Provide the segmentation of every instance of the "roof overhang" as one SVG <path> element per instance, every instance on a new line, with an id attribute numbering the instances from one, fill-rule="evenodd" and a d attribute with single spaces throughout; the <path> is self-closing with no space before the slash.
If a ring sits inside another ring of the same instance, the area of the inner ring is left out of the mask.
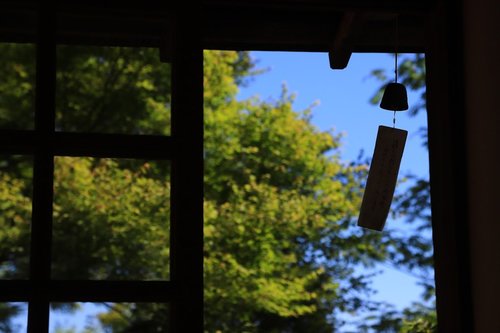
<path id="1" fill-rule="evenodd" d="M 396 39 L 395 20 L 398 16 L 398 52 L 425 52 L 425 29 L 426 19 L 435 2 L 430 0 L 416 1 L 383 1 L 353 0 L 349 1 L 303 0 L 205 0 L 193 3 L 189 10 L 201 10 L 202 22 L 193 22 L 193 25 L 202 25 L 204 48 L 213 49 L 330 52 L 332 68 L 344 68 L 352 52 L 394 52 Z M 56 41 L 63 44 L 80 44 L 160 47 L 170 33 L 177 8 L 159 1 L 144 1 L 133 3 L 117 1 L 67 1 L 58 1 Z M 37 1 L 29 0 L 0 1 L 0 40 L 14 42 L 34 42 L 36 38 L 37 20 L 39 5 Z"/>

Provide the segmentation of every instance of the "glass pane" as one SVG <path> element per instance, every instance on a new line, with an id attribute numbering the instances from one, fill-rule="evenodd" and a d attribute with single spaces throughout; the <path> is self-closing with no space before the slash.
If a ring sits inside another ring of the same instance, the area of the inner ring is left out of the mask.
<path id="1" fill-rule="evenodd" d="M 9 333 L 23 333 L 27 332 L 27 303 L 13 302 L 8 303 L 0 303 L 0 332 Z"/>
<path id="2" fill-rule="evenodd" d="M 52 276 L 57 279 L 124 280 L 165 280 L 169 278 L 169 202 L 170 198 L 169 165 L 168 161 L 153 161 L 122 159 L 111 159 L 55 157 L 54 191 L 53 252 Z"/>
<path id="3" fill-rule="evenodd" d="M 32 159 L 26 156 L 12 155 L 0 155 L 0 279 L 24 279 L 28 278 L 29 272 L 29 256 L 30 234 L 32 203 Z"/>
<path id="4" fill-rule="evenodd" d="M 107 47 L 83 46 L 58 46 L 57 53 L 57 59 L 56 129 L 62 131 L 134 134 L 149 134 L 168 135 L 170 131 L 170 65 L 160 62 L 158 49 L 142 48 Z"/>
<path id="5" fill-rule="evenodd" d="M 51 303 L 50 322 L 50 327 L 49 332 L 54 333 L 64 332 L 121 333 L 129 332 L 146 333 L 168 332 L 168 323 L 169 313 L 168 304 L 157 303 Z"/>
<path id="6" fill-rule="evenodd" d="M 0 43 L 0 129 L 34 129 L 34 109 L 35 87 L 35 67 L 36 62 L 35 49 L 34 45 L 30 44 Z"/>

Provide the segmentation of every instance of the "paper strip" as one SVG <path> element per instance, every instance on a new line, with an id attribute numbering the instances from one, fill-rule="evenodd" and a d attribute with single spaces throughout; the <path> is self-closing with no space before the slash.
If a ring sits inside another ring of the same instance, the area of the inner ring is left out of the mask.
<path id="1" fill-rule="evenodd" d="M 394 193 L 404 148 L 408 132 L 404 130 L 383 126 L 379 126 L 375 147 L 364 194 L 358 221 L 358 226 L 379 231 L 383 230 L 390 208 Z"/>

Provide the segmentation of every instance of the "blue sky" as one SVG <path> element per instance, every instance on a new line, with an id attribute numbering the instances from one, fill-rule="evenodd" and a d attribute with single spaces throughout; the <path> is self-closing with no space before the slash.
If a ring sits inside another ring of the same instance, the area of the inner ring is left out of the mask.
<path id="1" fill-rule="evenodd" d="M 375 105 L 370 105 L 369 100 L 382 83 L 370 76 L 371 70 L 380 68 L 386 69 L 388 73 L 393 73 L 394 60 L 391 54 L 353 54 L 346 69 L 342 70 L 331 70 L 328 61 L 328 55 L 324 53 L 274 52 L 252 52 L 252 57 L 257 61 L 257 68 L 266 68 L 267 72 L 258 76 L 245 88 L 240 91 L 239 99 L 257 95 L 263 100 L 276 99 L 280 96 L 283 84 L 287 86 L 288 92 L 296 95 L 295 110 L 301 110 L 317 103 L 312 112 L 312 121 L 319 129 L 345 133 L 341 153 L 343 160 L 355 160 L 361 150 L 365 150 L 363 155 L 371 158 L 379 125 L 392 126 L 393 113 L 382 109 Z M 428 176 L 428 155 L 417 129 L 426 125 L 426 114 L 422 113 L 415 117 L 409 117 L 408 112 L 398 112 L 396 116 L 396 126 L 408 131 L 408 137 L 400 169 L 400 175 L 410 172 L 422 176 Z M 381 266 L 385 273 L 375 278 L 373 287 L 377 290 L 377 294 L 373 296 L 373 300 L 383 300 L 402 308 L 419 299 L 421 291 L 414 278 L 397 270 Z M 408 102 L 411 107 L 418 99 L 418 94 L 408 91 Z M 387 221 L 394 225 L 402 221 Z"/>
<path id="2" fill-rule="evenodd" d="M 355 159 L 363 148 L 367 156 L 372 154 L 379 125 L 392 126 L 393 113 L 369 104 L 369 100 L 380 85 L 379 81 L 370 76 L 372 69 L 383 68 L 392 73 L 394 64 L 393 57 L 387 54 L 353 54 L 347 68 L 343 70 L 330 70 L 327 53 L 269 52 L 251 52 L 252 56 L 257 62 L 257 67 L 268 69 L 266 73 L 257 76 L 248 86 L 240 91 L 239 98 L 257 95 L 262 99 L 276 99 L 281 95 L 282 84 L 286 85 L 289 92 L 296 95 L 295 105 L 297 110 L 302 110 L 318 102 L 314 108 L 312 122 L 322 130 L 333 130 L 345 133 L 342 150 L 342 154 L 345 159 Z M 401 166 L 401 171 L 410 170 L 419 174 L 428 174 L 427 152 L 421 145 L 421 141 L 417 132 L 418 128 L 426 124 L 426 116 L 422 113 L 416 117 L 409 117 L 407 112 L 398 112 L 396 116 L 396 126 L 409 131 L 407 144 Z M 410 92 L 408 96 L 410 106 L 418 100 L 418 95 Z"/>

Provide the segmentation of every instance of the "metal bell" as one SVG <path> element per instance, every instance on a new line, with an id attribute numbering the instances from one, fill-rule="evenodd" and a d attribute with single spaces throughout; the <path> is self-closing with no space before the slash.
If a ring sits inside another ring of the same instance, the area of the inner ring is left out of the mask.
<path id="1" fill-rule="evenodd" d="M 408 109 L 407 91 L 404 85 L 399 83 L 390 83 L 386 86 L 380 105 L 382 109 L 393 111 L 403 111 Z"/>

